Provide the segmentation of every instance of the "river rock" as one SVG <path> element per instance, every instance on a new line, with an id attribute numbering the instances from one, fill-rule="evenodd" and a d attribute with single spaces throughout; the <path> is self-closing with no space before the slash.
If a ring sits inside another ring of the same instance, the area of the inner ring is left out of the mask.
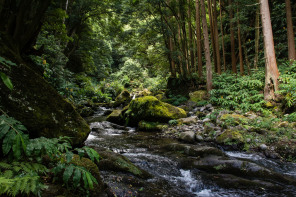
<path id="1" fill-rule="evenodd" d="M 71 137 L 72 145 L 81 145 L 86 139 L 90 131 L 90 129 L 86 122 L 78 113 L 71 104 L 67 101 L 43 78 L 34 65 L 28 64 L 24 62 L 16 57 L 13 61 L 18 65 L 13 67 L 10 73 L 7 73 L 15 88 L 11 91 L 0 81 L 0 101 L 2 109 L 10 115 L 22 123 L 28 130 L 31 138 L 40 137 L 57 138 L 61 136 L 66 136 Z M 4 73 L 3 66 L 0 66 L 0 71 Z"/>
<path id="2" fill-rule="evenodd" d="M 113 123 L 120 124 L 124 124 L 124 120 L 122 116 L 122 110 L 113 110 L 111 114 L 109 115 L 108 116 L 106 120 Z"/>
<path id="3" fill-rule="evenodd" d="M 129 106 L 127 111 L 124 113 L 124 117 L 128 120 L 128 124 L 130 125 L 134 125 L 143 120 L 153 122 L 162 122 L 166 123 L 170 120 L 175 119 L 184 118 L 187 116 L 186 112 L 182 109 L 169 104 L 159 101 L 156 97 L 150 96 L 147 96 L 138 98 L 132 100 Z"/>
<path id="4" fill-rule="evenodd" d="M 182 132 L 180 135 L 179 139 L 183 141 L 191 143 L 195 142 L 195 133 L 192 131 L 185 131 L 187 132 Z"/>
<path id="5" fill-rule="evenodd" d="M 236 144 L 239 145 L 244 143 L 244 140 L 242 134 L 241 135 L 240 131 L 233 130 L 229 129 L 226 130 L 220 135 L 216 138 L 216 142 L 220 144 L 226 144 L 226 145 L 230 143 L 232 144 Z"/>
<path id="6" fill-rule="evenodd" d="M 198 116 L 190 116 L 190 117 L 178 119 L 178 124 L 192 124 L 197 123 L 198 118 L 196 117 Z"/>
<path id="7" fill-rule="evenodd" d="M 116 98 L 114 104 L 113 102 L 113 107 L 117 107 L 121 105 L 125 106 L 129 104 L 129 103 L 132 99 L 129 92 L 128 93 L 128 89 L 127 91 L 126 89 L 122 91 Z"/>
<path id="8" fill-rule="evenodd" d="M 289 122 L 287 121 L 282 121 L 284 122 L 280 122 L 277 126 L 280 128 L 284 128 L 289 126 Z"/>
<path id="9" fill-rule="evenodd" d="M 262 150 L 266 150 L 268 148 L 267 145 L 263 144 L 262 144 L 258 147 Z"/>
<path id="10" fill-rule="evenodd" d="M 100 170 L 113 171 L 119 172 L 123 172 L 130 173 L 138 177 L 143 178 L 150 178 L 151 176 L 149 173 L 144 170 L 143 170 L 136 166 L 130 161 L 125 157 L 121 155 L 108 150 L 103 151 L 99 150 L 97 150 L 97 151 L 102 158 L 99 163 L 98 165 Z"/>
<path id="11" fill-rule="evenodd" d="M 168 126 L 166 124 L 162 124 L 157 122 L 150 122 L 144 121 L 140 121 L 138 125 L 138 130 L 143 131 L 160 131 L 164 128 Z"/>

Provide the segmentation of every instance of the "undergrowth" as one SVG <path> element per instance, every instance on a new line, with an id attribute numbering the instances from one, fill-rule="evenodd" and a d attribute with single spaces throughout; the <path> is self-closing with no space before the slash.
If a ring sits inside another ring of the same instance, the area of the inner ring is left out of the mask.
<path id="1" fill-rule="evenodd" d="M 4 194 L 9 196 L 26 195 L 40 195 L 42 190 L 46 188 L 45 184 L 42 180 L 41 176 L 48 176 L 48 172 L 54 175 L 54 179 L 61 180 L 71 190 L 76 190 L 77 187 L 82 188 L 87 194 L 87 191 L 94 188 L 94 184 L 98 184 L 97 180 L 92 175 L 89 171 L 82 166 L 75 165 L 72 161 L 74 157 L 74 153 L 76 153 L 81 157 L 87 157 L 94 162 L 99 162 L 100 155 L 94 150 L 88 147 L 79 148 L 73 149 L 69 142 L 70 138 L 66 137 L 54 138 L 50 139 L 43 137 L 33 139 L 29 139 L 26 128 L 17 120 L 4 114 L 0 116 L 0 138 L 1 150 L 0 155 L 4 155 L 0 163 L 0 195 Z M 43 166 L 43 164 L 45 157 L 50 157 L 50 162 Z M 62 179 L 58 177 L 63 177 Z"/>

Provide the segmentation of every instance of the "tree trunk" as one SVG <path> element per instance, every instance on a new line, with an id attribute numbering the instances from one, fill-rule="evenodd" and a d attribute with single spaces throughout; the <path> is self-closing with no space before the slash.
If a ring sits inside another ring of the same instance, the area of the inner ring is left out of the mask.
<path id="1" fill-rule="evenodd" d="M 288 57 L 291 62 L 296 60 L 296 56 L 295 45 L 294 36 L 292 20 L 291 5 L 290 0 L 285 0 L 286 8 L 287 27 L 288 47 Z"/>
<path id="2" fill-rule="evenodd" d="M 248 73 L 250 76 L 251 72 L 250 63 L 248 57 L 246 46 L 245 39 L 244 37 L 242 40 L 243 44 L 242 42 L 244 54 L 245 58 L 245 61 L 248 69 Z"/>
<path id="3" fill-rule="evenodd" d="M 265 65 L 266 63 L 265 70 L 266 70 L 265 75 L 264 99 L 268 100 L 276 98 L 275 97 L 275 91 L 278 91 L 278 80 L 279 74 L 275 55 L 274 44 L 270 14 L 268 0 L 260 0 L 260 8 L 262 24 L 263 29 L 265 54 Z"/>
<path id="4" fill-rule="evenodd" d="M 190 4 L 191 6 L 190 2 L 192 1 L 188 0 L 188 24 L 189 38 L 189 42 L 190 58 L 191 64 L 190 66 L 191 70 L 189 71 L 193 72 L 195 67 L 195 61 L 193 47 L 193 42 L 192 29 L 191 24 L 192 26 L 191 15 L 191 9 Z M 196 69 L 195 70 L 196 72 Z"/>
<path id="5" fill-rule="evenodd" d="M 233 18 L 233 10 L 234 9 L 230 8 L 229 13 L 231 22 L 230 23 L 231 42 L 231 53 L 232 67 L 232 71 L 233 73 L 237 73 L 236 63 L 235 46 L 235 38 L 234 33 L 233 20 L 232 22 Z M 233 5 L 232 4 L 232 0 L 227 1 L 229 2 L 229 6 Z"/>
<path id="6" fill-rule="evenodd" d="M 222 13 L 221 0 L 219 0 L 220 10 L 220 18 L 221 30 L 222 46 L 223 58 L 224 72 L 225 72 L 227 68 L 226 67 L 226 58 L 225 53 L 224 38 L 223 28 L 222 19 Z"/>
<path id="7" fill-rule="evenodd" d="M 260 5 L 258 5 L 256 9 L 256 13 L 255 26 L 255 51 L 254 64 L 254 68 L 257 69 L 258 69 L 258 64 L 259 48 L 260 32 Z M 258 4 L 260 0 L 257 0 Z"/>
<path id="8" fill-rule="evenodd" d="M 204 0 L 201 0 L 200 3 L 201 3 L 202 21 L 203 28 L 204 42 L 204 46 L 206 62 L 207 78 L 207 88 L 208 94 L 212 87 L 212 70 L 211 61 L 210 52 L 209 39 L 207 23 L 206 16 L 205 5 Z"/>
<path id="9" fill-rule="evenodd" d="M 174 49 L 173 44 L 172 38 L 170 36 L 169 39 L 169 48 L 170 52 L 169 56 L 171 69 L 170 68 L 172 77 L 176 77 L 176 71 L 174 59 L 173 54 Z"/>
<path id="10" fill-rule="evenodd" d="M 210 28 L 211 42 L 212 48 L 213 50 L 214 64 L 216 74 L 218 72 L 217 61 L 217 57 L 215 47 L 216 42 L 215 41 L 215 37 L 214 26 L 213 17 L 212 4 L 212 0 L 208 0 L 208 12 L 210 24 Z"/>
<path id="11" fill-rule="evenodd" d="M 221 58 L 219 48 L 219 40 L 218 33 L 217 16 L 217 11 L 216 0 L 213 0 L 213 24 L 215 40 L 215 47 L 217 62 L 217 71 L 220 76 L 221 73 Z"/>
<path id="12" fill-rule="evenodd" d="M 198 55 L 197 53 L 198 59 L 198 75 L 201 79 L 202 75 L 202 51 L 201 38 L 201 34 L 200 17 L 200 9 L 199 0 L 196 0 L 196 24 L 197 40 L 197 49 Z"/>
<path id="13" fill-rule="evenodd" d="M 240 75 L 243 76 L 244 74 L 244 70 L 243 57 L 242 50 L 241 35 L 240 24 L 239 17 L 238 17 L 237 21 L 238 29 L 238 36 L 239 48 L 239 52 L 240 68 Z M 237 14 L 239 15 L 239 11 L 237 8 Z"/>

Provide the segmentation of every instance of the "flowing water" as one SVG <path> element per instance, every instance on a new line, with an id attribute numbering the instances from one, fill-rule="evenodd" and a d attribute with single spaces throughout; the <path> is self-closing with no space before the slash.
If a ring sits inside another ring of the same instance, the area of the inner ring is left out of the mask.
<path id="1" fill-rule="evenodd" d="M 107 183 L 117 196 L 190 196 L 206 197 L 251 196 L 296 196 L 296 189 L 292 186 L 287 187 L 285 190 L 279 191 L 278 190 L 254 189 L 239 188 L 231 189 L 233 187 L 219 187 L 212 179 L 215 175 L 211 173 L 195 169 L 182 169 L 180 166 L 180 154 L 167 153 L 159 148 L 166 144 L 179 143 L 177 140 L 160 138 L 154 133 L 140 132 L 136 132 L 134 128 L 127 128 L 105 121 L 104 116 L 107 109 L 101 108 L 94 116 L 87 119 L 92 129 L 92 131 L 85 143 L 85 145 L 106 148 L 125 156 L 137 166 L 153 175 L 153 178 L 144 181 L 144 185 L 139 184 L 138 189 L 133 189 L 131 185 L 127 184 L 123 184 L 115 181 L 123 173 L 118 173 L 103 171 L 102 174 L 104 181 Z M 250 154 L 239 152 L 225 152 L 228 157 L 233 159 L 250 161 L 284 175 L 296 178 L 296 164 L 286 163 L 279 161 L 267 159 L 256 154 Z"/>

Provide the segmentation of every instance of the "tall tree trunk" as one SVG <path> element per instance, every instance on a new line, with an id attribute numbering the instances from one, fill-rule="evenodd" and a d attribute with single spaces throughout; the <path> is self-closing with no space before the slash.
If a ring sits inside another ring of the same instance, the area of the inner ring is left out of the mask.
<path id="1" fill-rule="evenodd" d="M 172 38 L 170 36 L 169 39 L 169 51 L 170 49 L 169 53 L 170 51 L 169 57 L 171 69 L 170 68 L 171 72 L 172 77 L 176 77 L 176 71 L 174 59 L 173 54 L 174 49 L 173 44 Z"/>
<path id="2" fill-rule="evenodd" d="M 218 74 L 221 74 L 221 58 L 219 48 L 219 40 L 218 33 L 217 16 L 217 9 L 216 0 L 213 0 L 213 24 L 215 40 L 215 47 L 217 62 L 217 70 Z"/>
<path id="3" fill-rule="evenodd" d="M 258 69 L 258 63 L 259 57 L 258 59 L 259 53 L 259 48 L 260 32 L 260 5 L 258 5 L 256 9 L 256 13 L 255 26 L 255 51 L 254 64 L 254 68 L 257 69 Z M 258 4 L 260 0 L 257 0 Z"/>
<path id="4" fill-rule="evenodd" d="M 243 58 L 242 49 L 241 34 L 240 24 L 239 17 L 239 11 L 237 8 L 238 19 L 237 17 L 238 32 L 238 36 L 239 48 L 239 52 L 240 68 L 240 74 L 243 75 L 244 75 L 244 69 Z"/>
<path id="5" fill-rule="evenodd" d="M 294 36 L 292 20 L 291 5 L 290 0 L 285 0 L 286 8 L 287 27 L 288 47 L 288 57 L 291 62 L 296 60 L 296 56 L 295 45 Z"/>
<path id="6" fill-rule="evenodd" d="M 214 62 L 215 70 L 216 74 L 218 72 L 217 61 L 217 57 L 215 47 L 216 42 L 215 41 L 215 37 L 214 26 L 213 17 L 212 4 L 212 0 L 207 0 L 208 2 L 208 12 L 210 24 L 210 28 L 211 42 L 212 47 L 213 51 Z"/>
<path id="7" fill-rule="evenodd" d="M 262 24 L 263 29 L 265 54 L 265 65 L 266 63 L 265 70 L 266 70 L 265 75 L 265 80 L 264 97 L 267 101 L 268 100 L 276 98 L 274 92 L 278 90 L 278 80 L 279 74 L 275 55 L 274 44 L 270 14 L 268 0 L 260 0 L 260 8 Z"/>
<path id="8" fill-rule="evenodd" d="M 190 70 L 192 73 L 195 67 L 195 61 L 193 47 L 193 41 L 192 28 L 191 24 L 192 26 L 191 15 L 191 3 L 190 5 L 191 0 L 188 0 L 188 24 L 189 38 L 189 42 L 190 58 L 191 64 L 190 66 L 191 70 Z M 195 70 L 196 72 L 196 69 Z"/>
<path id="9" fill-rule="evenodd" d="M 200 7 L 199 0 L 196 0 L 196 23 L 197 45 L 197 49 L 198 55 L 197 53 L 198 59 L 198 75 L 201 79 L 202 75 L 202 51 L 201 38 L 201 34 L 200 17 Z"/>
<path id="10" fill-rule="evenodd" d="M 210 52 L 209 39 L 207 23 L 206 16 L 205 5 L 204 0 L 200 0 L 201 5 L 202 19 L 203 30 L 204 40 L 204 46 L 206 62 L 207 78 L 207 88 L 208 94 L 212 87 L 212 70 L 211 61 Z"/>
<path id="11" fill-rule="evenodd" d="M 232 22 L 233 18 L 233 10 L 234 9 L 230 8 L 229 13 L 231 22 L 230 23 L 231 42 L 231 53 L 232 67 L 232 71 L 233 73 L 237 73 L 236 63 L 235 46 L 235 38 L 234 33 L 233 20 Z M 232 0 L 228 0 L 229 4 L 230 7 L 232 4 Z"/>
<path id="12" fill-rule="evenodd" d="M 219 0 L 220 10 L 220 20 L 221 28 L 220 26 L 221 30 L 222 45 L 223 59 L 224 71 L 226 71 L 226 58 L 225 53 L 224 38 L 223 28 L 222 19 L 222 13 L 221 0 Z"/>

